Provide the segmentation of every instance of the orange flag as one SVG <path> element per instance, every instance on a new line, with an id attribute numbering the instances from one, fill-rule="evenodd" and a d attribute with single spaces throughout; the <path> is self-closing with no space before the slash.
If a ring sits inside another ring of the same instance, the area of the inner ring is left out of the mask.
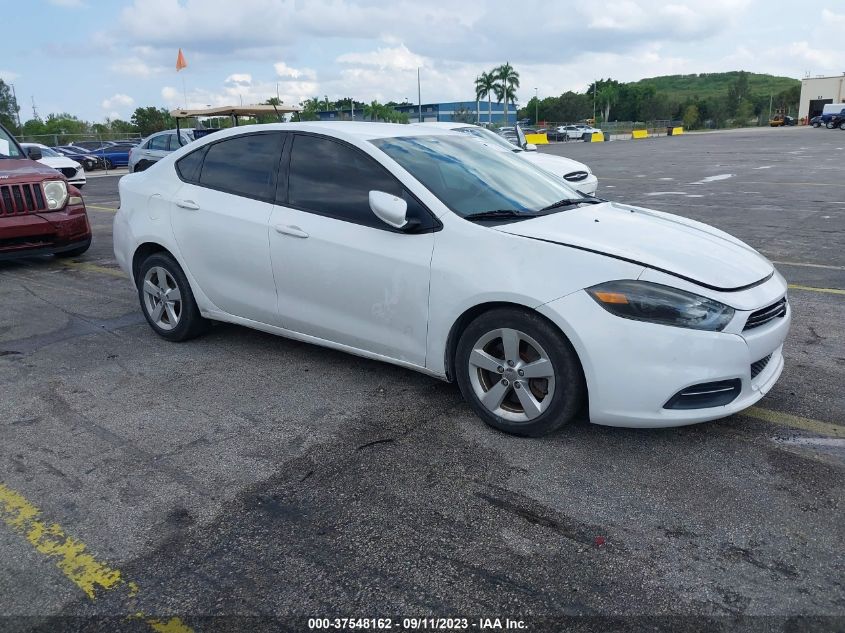
<path id="1" fill-rule="evenodd" d="M 176 62 L 176 68 L 177 72 L 187 67 L 188 66 L 181 48 L 179 48 L 178 54 Z"/>

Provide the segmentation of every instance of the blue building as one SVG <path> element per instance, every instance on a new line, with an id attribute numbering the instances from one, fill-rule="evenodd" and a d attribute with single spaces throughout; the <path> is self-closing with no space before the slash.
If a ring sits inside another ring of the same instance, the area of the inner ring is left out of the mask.
<path id="1" fill-rule="evenodd" d="M 478 113 L 476 109 L 476 101 L 434 103 L 422 104 L 421 111 L 422 120 L 426 122 L 451 122 L 456 120 L 475 123 L 477 116 L 480 123 L 486 123 L 491 119 L 488 115 L 488 105 L 486 101 L 480 102 Z M 352 113 L 348 107 L 338 110 L 318 111 L 319 120 L 353 120 Z M 410 122 L 415 122 L 419 120 L 420 112 L 420 106 L 408 103 L 395 106 L 395 109 L 408 115 Z M 491 103 L 492 124 L 505 125 L 504 112 L 504 103 Z M 515 125 L 517 120 L 517 106 L 509 103 L 507 125 Z M 365 121 L 363 109 L 356 108 L 354 115 L 354 121 Z"/>

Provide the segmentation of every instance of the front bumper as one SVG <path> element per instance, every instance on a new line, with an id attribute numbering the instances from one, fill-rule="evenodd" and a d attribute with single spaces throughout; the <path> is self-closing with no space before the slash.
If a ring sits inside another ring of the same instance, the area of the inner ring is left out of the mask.
<path id="1" fill-rule="evenodd" d="M 568 185 L 587 195 L 594 195 L 597 189 L 598 181 L 597 177 L 591 173 L 588 177 L 581 181 L 575 182 L 566 181 Z"/>
<path id="2" fill-rule="evenodd" d="M 698 331 L 624 319 L 611 314 L 602 308 L 583 290 L 543 306 L 539 310 L 558 325 L 567 334 L 581 359 L 588 388 L 590 420 L 596 424 L 631 427 L 665 427 L 685 425 L 726 417 L 753 405 L 769 391 L 778 379 L 784 367 L 782 348 L 791 323 L 791 311 L 761 327 L 743 332 L 740 325 L 735 333 Z M 694 385 L 739 379 L 742 385 L 737 396 L 727 405 L 695 409 L 668 409 L 664 406 L 678 392 Z M 771 355 L 764 369 L 752 378 L 751 365 Z M 743 323 L 749 312 L 736 312 L 737 323 Z M 773 287 L 772 302 L 778 300 L 777 289 Z"/>
<path id="3" fill-rule="evenodd" d="M 5 260 L 61 252 L 78 248 L 90 242 L 92 235 L 84 205 L 68 206 L 64 210 L 21 215 L 0 217 L 0 259 Z"/>

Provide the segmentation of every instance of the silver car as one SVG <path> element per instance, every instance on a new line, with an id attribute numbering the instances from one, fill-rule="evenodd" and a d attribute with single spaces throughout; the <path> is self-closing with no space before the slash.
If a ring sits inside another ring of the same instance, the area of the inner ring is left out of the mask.
<path id="1" fill-rule="evenodd" d="M 181 130 L 182 144 L 179 143 L 176 130 L 168 130 L 155 133 L 146 138 L 135 148 L 130 152 L 128 165 L 128 169 L 130 173 L 143 171 L 156 162 L 167 155 L 194 140 L 192 130 Z"/>

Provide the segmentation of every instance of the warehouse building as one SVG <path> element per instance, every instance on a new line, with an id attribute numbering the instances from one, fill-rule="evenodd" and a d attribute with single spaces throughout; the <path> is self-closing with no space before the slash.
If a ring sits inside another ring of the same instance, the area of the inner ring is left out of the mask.
<path id="1" fill-rule="evenodd" d="M 396 105 L 395 109 L 408 115 L 410 122 L 417 122 L 421 116 L 424 122 L 462 122 L 475 123 L 477 119 L 483 124 L 489 121 L 497 125 L 505 125 L 504 103 L 491 103 L 490 113 L 488 113 L 488 105 L 486 101 L 481 102 L 477 109 L 477 101 L 431 103 L 419 105 L 407 103 Z M 349 107 L 339 110 L 331 110 L 321 111 L 317 113 L 320 120 L 353 120 L 353 114 Z M 509 104 L 507 120 L 507 125 L 516 125 L 518 105 Z M 354 120 L 361 121 L 365 120 L 363 109 L 355 107 Z"/>
<path id="2" fill-rule="evenodd" d="M 835 76 L 806 78 L 802 80 L 798 119 L 810 118 L 821 115 L 824 105 L 834 103 L 845 103 L 845 73 Z"/>

